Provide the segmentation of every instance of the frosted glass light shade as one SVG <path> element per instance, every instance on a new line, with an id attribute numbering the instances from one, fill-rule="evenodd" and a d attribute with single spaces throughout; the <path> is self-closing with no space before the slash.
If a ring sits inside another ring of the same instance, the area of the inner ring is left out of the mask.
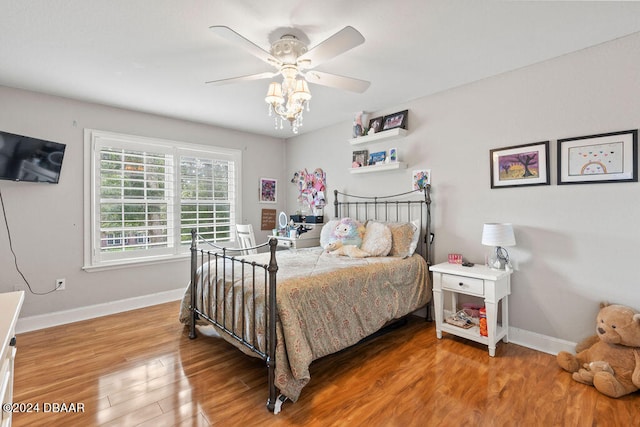
<path id="1" fill-rule="evenodd" d="M 483 227 L 482 240 L 482 245 L 503 247 L 506 246 L 514 246 L 516 243 L 512 224 L 508 223 L 485 223 Z"/>

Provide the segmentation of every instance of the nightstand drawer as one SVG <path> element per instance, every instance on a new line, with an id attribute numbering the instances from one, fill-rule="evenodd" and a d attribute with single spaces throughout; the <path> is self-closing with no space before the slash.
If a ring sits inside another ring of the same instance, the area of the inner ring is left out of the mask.
<path id="1" fill-rule="evenodd" d="M 442 289 L 443 289 L 475 295 L 482 296 L 484 295 L 484 281 L 481 279 L 472 278 L 446 274 L 442 274 Z"/>

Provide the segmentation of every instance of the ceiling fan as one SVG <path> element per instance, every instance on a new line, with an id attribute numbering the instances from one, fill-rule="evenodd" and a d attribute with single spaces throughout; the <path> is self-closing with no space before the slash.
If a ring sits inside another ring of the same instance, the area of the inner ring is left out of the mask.
<path id="1" fill-rule="evenodd" d="M 291 33 L 283 35 L 271 45 L 270 51 L 268 52 L 228 27 L 224 26 L 211 26 L 213 32 L 247 51 L 275 68 L 274 71 L 210 81 L 205 83 L 219 85 L 271 78 L 281 75 L 283 79 L 282 83 L 271 82 L 265 100 L 269 105 L 269 114 L 276 113 L 276 128 L 280 117 L 280 128 L 283 128 L 283 120 L 289 121 L 295 134 L 302 125 L 302 116 L 304 107 L 308 108 L 308 104 L 311 97 L 307 82 L 359 93 L 364 92 L 370 85 L 369 81 L 313 70 L 319 65 L 363 43 L 366 39 L 352 26 L 347 26 L 313 48 L 308 49 L 308 45 Z"/>

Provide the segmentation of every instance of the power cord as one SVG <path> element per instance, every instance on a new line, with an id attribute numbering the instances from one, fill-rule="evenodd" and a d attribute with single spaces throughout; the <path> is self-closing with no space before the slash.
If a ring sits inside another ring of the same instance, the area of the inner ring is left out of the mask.
<path id="1" fill-rule="evenodd" d="M 30 284 L 20 269 L 18 265 L 17 257 L 15 252 L 13 248 L 10 230 L 3 200 L 1 188 L 0 189 L 0 204 L 2 208 L 3 215 L 8 238 L 9 246 L 11 252 L 13 256 L 14 260 L 15 267 L 17 271 L 22 278 L 28 289 L 32 294 L 37 295 L 46 295 L 51 293 L 57 291 L 59 286 L 62 285 L 57 285 L 53 290 L 46 292 L 41 293 L 33 291 Z"/>

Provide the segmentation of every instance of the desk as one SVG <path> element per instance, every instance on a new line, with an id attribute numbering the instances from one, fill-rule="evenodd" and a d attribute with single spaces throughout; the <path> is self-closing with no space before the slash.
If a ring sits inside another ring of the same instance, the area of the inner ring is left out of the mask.
<path id="1" fill-rule="evenodd" d="M 296 249 L 312 247 L 319 246 L 319 238 L 316 239 L 312 238 L 291 238 L 279 236 L 270 236 L 278 239 L 278 247 L 283 247 L 292 249 Z"/>
<path id="2" fill-rule="evenodd" d="M 269 238 L 274 237 L 278 239 L 278 247 L 283 247 L 291 249 L 296 249 L 320 246 L 320 241 L 319 243 L 321 229 L 324 224 L 303 224 L 308 230 L 307 232 L 303 233 L 297 238 L 293 238 L 281 236 L 276 236 L 270 235 Z M 294 225 L 298 226 L 301 224 L 297 223 Z"/>

